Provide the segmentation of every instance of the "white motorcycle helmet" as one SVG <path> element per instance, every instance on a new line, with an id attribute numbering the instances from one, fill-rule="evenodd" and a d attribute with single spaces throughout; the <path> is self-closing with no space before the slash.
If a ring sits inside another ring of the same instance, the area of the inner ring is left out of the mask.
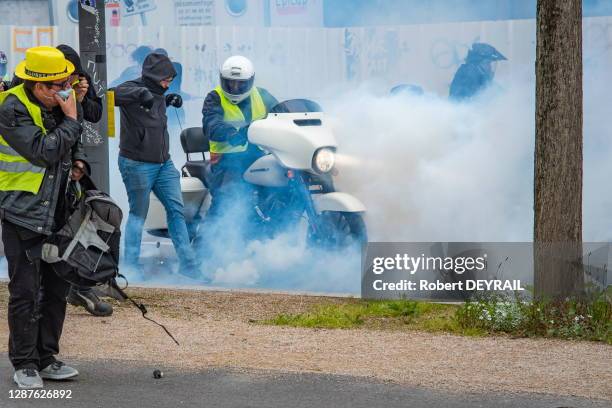
<path id="1" fill-rule="evenodd" d="M 248 58 L 238 55 L 227 58 L 220 68 L 220 81 L 222 90 L 225 96 L 234 104 L 238 104 L 249 96 L 253 88 L 255 74 L 253 64 Z"/>

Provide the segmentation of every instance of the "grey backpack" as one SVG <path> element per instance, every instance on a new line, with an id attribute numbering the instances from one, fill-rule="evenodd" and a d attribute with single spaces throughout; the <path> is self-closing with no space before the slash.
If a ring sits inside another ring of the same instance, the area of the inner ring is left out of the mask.
<path id="1" fill-rule="evenodd" d="M 56 273 L 63 279 L 71 283 L 81 286 L 92 286 L 105 284 L 118 276 L 120 229 L 122 218 L 122 211 L 113 199 L 106 193 L 96 190 L 87 190 L 79 200 L 74 210 L 63 227 L 47 239 L 41 247 L 41 259 L 52 265 Z"/>

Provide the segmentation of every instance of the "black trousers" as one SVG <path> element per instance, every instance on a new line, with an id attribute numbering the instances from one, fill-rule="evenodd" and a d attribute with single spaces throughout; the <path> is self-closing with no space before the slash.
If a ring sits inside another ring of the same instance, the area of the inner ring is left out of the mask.
<path id="1" fill-rule="evenodd" d="M 29 260 L 26 251 L 40 244 L 45 237 L 6 221 L 2 221 L 2 237 L 5 255 L 8 263 L 9 285 L 8 323 L 9 327 L 9 357 L 15 369 L 33 368 L 39 370 L 56 361 L 54 355 L 59 352 L 59 342 L 65 318 L 66 308 L 66 300 L 69 284 L 57 276 L 51 265 L 39 260 L 33 262 Z"/>

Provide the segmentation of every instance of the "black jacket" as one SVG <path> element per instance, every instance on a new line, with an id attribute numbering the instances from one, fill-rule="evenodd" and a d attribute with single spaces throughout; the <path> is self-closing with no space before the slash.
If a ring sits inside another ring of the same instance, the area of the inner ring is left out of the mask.
<path id="1" fill-rule="evenodd" d="M 47 134 L 43 137 L 41 129 L 35 125 L 26 108 L 15 96 L 9 95 L 0 107 L 0 133 L 9 145 L 32 164 L 46 168 L 43 182 L 37 194 L 19 191 L 8 191 L 0 192 L 0 206 L 3 218 L 10 222 L 40 234 L 50 234 L 61 226 L 63 206 L 69 172 L 73 160 L 87 160 L 79 140 L 81 129 L 80 121 L 65 117 L 59 107 L 49 110 L 42 106 L 32 94 L 26 90 L 29 99 L 41 107 L 42 115 Z"/>
<path id="2" fill-rule="evenodd" d="M 205 99 L 202 111 L 203 117 L 203 128 L 204 132 L 211 140 L 219 142 L 225 142 L 237 132 L 236 128 L 224 121 L 224 112 L 221 103 L 220 95 L 214 90 L 209 92 Z M 257 87 L 266 108 L 268 113 L 278 102 L 266 89 Z M 251 115 L 252 111 L 249 97 L 237 104 L 244 116 L 247 123 L 252 121 Z"/>
<path id="3" fill-rule="evenodd" d="M 162 163 L 169 159 L 169 136 L 167 128 L 166 103 L 164 94 L 165 90 L 159 84 L 160 80 L 177 75 L 171 62 L 165 55 L 152 53 L 148 55 L 143 64 L 142 77 L 136 80 L 126 82 L 114 88 L 115 96 L 115 105 L 120 107 L 121 116 L 120 145 L 120 155 L 133 160 L 145 162 Z M 144 109 L 143 105 L 152 104 L 151 109 Z"/>
<path id="4" fill-rule="evenodd" d="M 83 119 L 88 122 L 95 123 L 99 122 L 102 117 L 103 112 L 102 99 L 96 95 L 93 84 L 91 78 L 87 73 L 81 74 L 86 78 L 89 84 L 88 90 L 81 104 L 83 111 Z"/>

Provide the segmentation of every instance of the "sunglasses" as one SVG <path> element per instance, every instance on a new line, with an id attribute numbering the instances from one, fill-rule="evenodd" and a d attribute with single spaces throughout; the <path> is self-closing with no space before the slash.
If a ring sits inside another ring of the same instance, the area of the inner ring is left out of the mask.
<path id="1" fill-rule="evenodd" d="M 52 89 L 53 87 L 57 87 L 61 89 L 65 88 L 65 87 L 68 83 L 68 81 L 65 81 L 60 83 L 54 82 L 43 83 L 49 88 Z"/>

